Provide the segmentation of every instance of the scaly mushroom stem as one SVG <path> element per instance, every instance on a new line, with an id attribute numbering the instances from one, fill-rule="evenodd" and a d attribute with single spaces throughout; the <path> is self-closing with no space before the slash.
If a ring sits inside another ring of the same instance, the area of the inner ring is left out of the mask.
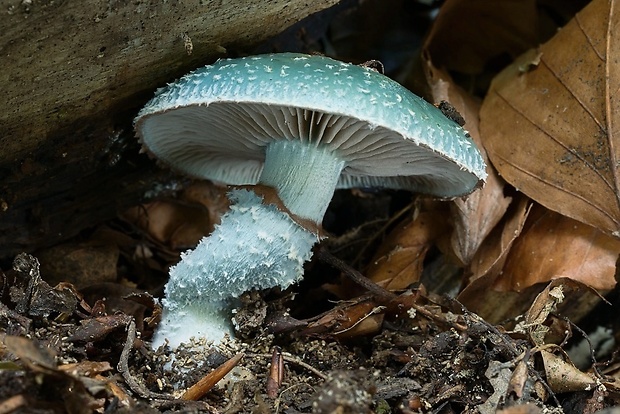
<path id="1" fill-rule="evenodd" d="M 220 341 L 226 333 L 232 333 L 230 308 L 234 300 L 243 293 L 255 289 L 265 289 L 277 286 L 284 288 L 300 279 L 303 273 L 303 263 L 311 258 L 311 249 L 317 238 L 316 234 L 303 228 L 275 206 L 263 204 L 262 199 L 253 192 L 244 189 L 230 191 L 229 196 L 232 203 L 230 210 L 223 216 L 220 224 L 209 237 L 204 237 L 195 249 L 184 253 L 180 262 L 170 269 L 170 277 L 165 289 L 164 310 L 162 319 L 153 341 L 154 347 L 158 347 L 167 339 L 173 348 L 193 337 L 204 337 L 209 340 Z"/>
<path id="2" fill-rule="evenodd" d="M 276 189 L 280 198 L 289 211 L 299 217 L 311 220 L 318 224 L 322 222 L 323 217 L 335 190 L 336 185 L 345 164 L 344 160 L 339 157 L 330 149 L 312 143 L 297 141 L 277 141 L 272 143 L 267 147 L 264 167 L 259 182 Z"/>
<path id="3" fill-rule="evenodd" d="M 265 289 L 277 286 L 284 288 L 299 280 L 303 274 L 303 264 L 312 257 L 311 248 L 318 238 L 316 234 L 295 222 L 287 213 L 270 204 L 264 204 L 262 199 L 251 190 L 239 189 L 230 192 L 231 208 L 222 218 L 222 222 L 209 237 L 203 239 L 196 248 L 183 254 L 180 262 L 170 270 L 170 279 L 165 289 L 164 310 L 162 320 L 152 343 L 156 348 L 167 339 L 173 348 L 195 336 L 219 342 L 227 333 L 232 334 L 230 308 L 234 300 L 243 293 L 255 289 Z M 277 142 L 268 147 L 261 182 L 276 189 L 284 205 L 295 215 L 320 224 L 345 162 L 324 149 L 298 142 Z"/>

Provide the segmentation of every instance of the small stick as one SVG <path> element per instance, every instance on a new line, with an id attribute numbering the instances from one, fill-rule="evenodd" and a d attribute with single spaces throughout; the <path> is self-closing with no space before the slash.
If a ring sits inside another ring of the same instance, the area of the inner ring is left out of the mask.
<path id="1" fill-rule="evenodd" d="M 398 297 L 397 295 L 385 289 L 371 281 L 358 271 L 348 265 L 343 261 L 333 255 L 324 248 L 319 248 L 318 255 L 319 259 L 328 264 L 336 268 L 356 283 L 386 302 L 390 302 Z"/>
<path id="2" fill-rule="evenodd" d="M 281 354 L 285 362 L 289 362 L 304 368 L 323 380 L 327 380 L 327 375 L 310 365 L 306 363 L 298 358 L 287 352 L 282 352 Z M 258 353 L 250 355 L 257 357 L 264 357 L 268 358 L 272 357 L 272 354 Z"/>
<path id="3" fill-rule="evenodd" d="M 185 391 L 181 397 L 182 400 L 190 400 L 195 401 L 203 397 L 207 393 L 228 373 L 235 367 L 244 356 L 244 353 L 239 353 L 205 376 L 192 386 Z"/>
<path id="4" fill-rule="evenodd" d="M 127 329 L 127 337 L 121 353 L 120 359 L 117 365 L 117 369 L 122 375 L 126 383 L 132 391 L 144 398 L 169 400 L 173 399 L 171 396 L 152 392 L 145 387 L 136 379 L 131 374 L 128 361 L 130 353 L 133 348 L 136 337 L 136 329 L 135 322 L 132 317 Z"/>
<path id="5" fill-rule="evenodd" d="M 19 394 L 6 399 L 0 403 L 0 414 L 7 414 L 12 413 L 21 408 L 27 405 L 27 401 L 23 394 Z"/>
<path id="6" fill-rule="evenodd" d="M 280 388 L 283 381 L 284 371 L 284 358 L 280 348 L 276 346 L 273 350 L 271 361 L 270 372 L 267 380 L 266 387 L 267 394 L 269 398 L 274 399 L 277 397 Z"/>

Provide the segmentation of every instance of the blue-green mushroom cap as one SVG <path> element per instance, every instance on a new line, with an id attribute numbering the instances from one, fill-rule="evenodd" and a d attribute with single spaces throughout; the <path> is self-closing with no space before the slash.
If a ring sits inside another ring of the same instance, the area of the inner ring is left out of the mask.
<path id="1" fill-rule="evenodd" d="M 156 96 L 140 111 L 135 121 L 136 130 L 146 150 L 170 166 L 189 175 L 234 185 L 255 185 L 261 175 L 266 147 L 276 140 L 298 140 L 312 145 L 328 147 L 346 162 L 337 184 L 337 188 L 376 187 L 403 189 L 448 198 L 464 195 L 481 185 L 486 177 L 485 164 L 478 150 L 463 128 L 444 116 L 440 111 L 396 82 L 372 69 L 337 61 L 323 56 L 292 53 L 282 53 L 221 60 L 194 71 L 172 84 L 157 91 Z"/>

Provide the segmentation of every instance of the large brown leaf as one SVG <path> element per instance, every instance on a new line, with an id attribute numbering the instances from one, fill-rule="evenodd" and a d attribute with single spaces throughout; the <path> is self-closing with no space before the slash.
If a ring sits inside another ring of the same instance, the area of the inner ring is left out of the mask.
<path id="1" fill-rule="evenodd" d="M 588 287 L 602 291 L 611 290 L 615 285 L 616 264 L 620 250 L 620 241 L 593 228 L 543 208 L 539 205 L 535 205 L 532 210 L 521 234 L 514 243 L 509 253 L 500 276 L 496 279 L 493 289 L 520 291 L 530 286 L 560 278 L 565 278 L 582 283 Z"/>
<path id="2" fill-rule="evenodd" d="M 615 1 L 595 0 L 536 52 L 525 55 L 495 78 L 481 109 L 481 135 L 491 161 L 505 179 L 527 195 L 550 209 L 598 228 L 620 238 L 620 130 L 620 108 L 618 104 L 620 89 L 620 22 Z"/>
<path id="3" fill-rule="evenodd" d="M 458 299 L 467 307 L 489 321 L 497 322 L 518 315 L 534 296 L 538 294 L 541 284 L 561 279 L 568 283 L 579 284 L 589 289 L 604 292 L 615 287 L 616 264 L 620 250 L 620 241 L 586 225 L 551 211 L 537 204 L 530 207 L 528 199 L 523 196 L 510 209 L 505 219 L 496 227 L 477 252 L 469 269 L 471 273 L 469 283 L 459 295 Z M 599 302 L 597 295 L 574 293 L 565 303 L 563 313 L 568 311 L 574 320 L 580 319 Z"/>

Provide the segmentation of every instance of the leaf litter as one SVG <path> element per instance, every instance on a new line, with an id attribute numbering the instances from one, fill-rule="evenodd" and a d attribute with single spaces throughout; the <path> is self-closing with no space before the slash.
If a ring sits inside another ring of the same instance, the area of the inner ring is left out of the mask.
<path id="1" fill-rule="evenodd" d="M 158 200 L 126 211 L 119 220 L 98 227 L 89 237 L 38 253 L 48 263 L 42 267 L 33 255 L 20 254 L 2 277 L 0 309 L 0 412 L 101 412 L 394 413 L 453 412 L 512 413 L 593 412 L 619 404 L 620 364 L 617 353 L 601 354 L 605 364 L 597 363 L 591 338 L 577 324 L 600 304 L 610 307 L 600 295 L 615 289 L 619 243 L 613 236 L 618 196 L 613 160 L 615 112 L 616 71 L 612 70 L 617 22 L 613 2 L 596 0 L 540 48 L 525 52 L 548 39 L 555 30 L 548 16 L 562 16 L 577 3 L 448 0 L 443 4 L 418 58 L 394 54 L 386 68 L 420 93 L 464 119 L 466 129 L 489 157 L 489 183 L 468 198 L 443 202 L 399 194 L 353 191 L 336 194 L 325 225 L 333 234 L 308 265 L 306 280 L 287 292 L 246 293 L 236 314 L 239 340 L 180 355 L 173 363 L 167 349 L 151 350 L 148 342 L 162 314 L 155 296 L 161 296 L 167 267 L 178 259 L 178 252 L 211 231 L 225 208 L 224 189 L 205 183 L 190 183 L 179 197 Z M 412 41 L 411 31 L 385 31 L 375 25 L 364 31 L 349 31 L 381 9 L 381 20 L 403 23 L 404 3 L 392 0 L 387 11 L 368 4 L 356 11 L 366 18 L 356 21 L 354 8 L 334 21 L 342 37 L 330 47 L 353 53 L 370 41 L 379 50 L 386 32 Z M 576 61 L 575 49 L 593 52 L 606 69 L 584 78 L 583 68 L 593 64 Z M 575 92 L 593 93 L 570 82 L 585 79 L 606 98 L 590 107 Z M 584 340 L 587 367 L 575 367 L 569 347 Z M 574 93 L 553 100 L 539 99 L 543 87 L 555 91 L 561 86 Z M 169 362 L 188 368 L 179 379 L 163 368 Z M 454 298 L 439 294 L 439 280 L 449 280 Z M 565 158 L 552 155 L 557 143 L 569 148 Z M 543 158 L 534 157 L 532 150 L 553 143 Z M 497 76 L 486 94 L 490 78 L 514 59 L 515 63 Z M 598 133 L 587 122 L 578 120 L 599 120 Z M 568 70 L 548 70 L 560 61 Z M 581 38 L 578 49 L 565 39 Z M 592 22 L 606 20 L 605 32 Z M 455 24 L 466 29 L 455 36 Z M 536 135 L 542 125 L 549 134 Z"/>
<path id="2" fill-rule="evenodd" d="M 505 179 L 521 191 L 550 209 L 599 229 L 620 238 L 620 158 L 617 128 L 620 124 L 617 93 L 620 87 L 620 68 L 617 57 L 620 50 L 617 44 L 620 34 L 620 18 L 615 1 L 595 0 L 581 11 L 547 43 L 519 58 L 496 77 L 484 101 L 480 115 L 483 143 L 494 165 Z"/>

